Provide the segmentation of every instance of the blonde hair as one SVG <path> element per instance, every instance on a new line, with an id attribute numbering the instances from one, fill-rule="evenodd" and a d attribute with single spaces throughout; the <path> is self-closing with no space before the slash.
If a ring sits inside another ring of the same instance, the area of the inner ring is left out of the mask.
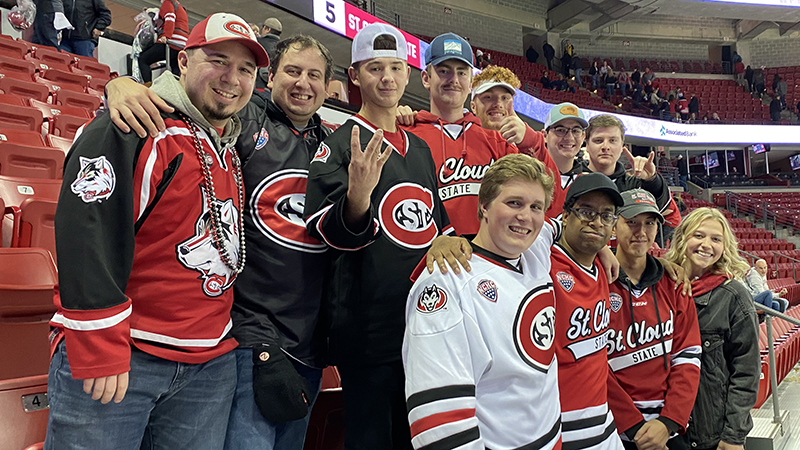
<path id="1" fill-rule="evenodd" d="M 538 183 L 542 186 L 545 194 L 545 211 L 549 208 L 552 198 L 555 183 L 553 177 L 549 175 L 547 170 L 543 163 L 536 159 L 523 154 L 510 154 L 503 157 L 491 165 L 484 175 L 480 186 L 478 198 L 478 218 L 483 219 L 482 207 L 486 207 L 497 198 L 504 184 L 512 180 L 517 179 L 527 182 Z"/>
<path id="2" fill-rule="evenodd" d="M 472 87 L 473 89 L 488 81 L 504 82 L 512 86 L 516 89 L 521 88 L 521 83 L 518 77 L 510 70 L 506 68 L 497 66 L 489 66 L 473 78 Z"/>
<path id="3" fill-rule="evenodd" d="M 718 261 L 707 270 L 714 274 L 721 274 L 740 279 L 749 269 L 749 265 L 739 257 L 738 248 L 738 242 L 728 221 L 720 211 L 713 208 L 703 207 L 695 210 L 685 217 L 680 224 L 674 231 L 671 247 L 665 256 L 667 260 L 680 265 L 686 269 L 687 257 L 686 259 L 687 241 L 705 220 L 715 220 L 723 227 L 723 251 Z"/>

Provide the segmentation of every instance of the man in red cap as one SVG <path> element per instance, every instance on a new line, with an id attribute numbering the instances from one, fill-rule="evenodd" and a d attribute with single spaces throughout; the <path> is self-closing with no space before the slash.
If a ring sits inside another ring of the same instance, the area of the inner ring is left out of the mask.
<path id="1" fill-rule="evenodd" d="M 51 321 L 53 350 L 48 389 L 50 411 L 45 449 L 100 448 L 163 448 L 222 449 L 236 381 L 235 340 L 230 337 L 232 286 L 245 262 L 242 206 L 244 193 L 239 158 L 232 149 L 242 125 L 236 114 L 250 99 L 258 67 L 268 65 L 268 57 L 245 21 L 235 15 L 217 13 L 195 26 L 178 58 L 180 79 L 167 71 L 153 83 L 152 90 L 173 107 L 175 112 L 162 114 L 167 129 L 152 138 L 122 133 L 105 114 L 94 119 L 80 131 L 65 163 L 65 175 L 56 216 L 56 243 L 60 265 L 59 287 L 54 300 L 58 310 Z"/>

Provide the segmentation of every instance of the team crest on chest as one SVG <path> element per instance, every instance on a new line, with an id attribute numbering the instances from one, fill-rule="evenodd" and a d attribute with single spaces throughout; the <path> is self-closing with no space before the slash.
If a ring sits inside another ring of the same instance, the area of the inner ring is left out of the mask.
<path id="1" fill-rule="evenodd" d="M 433 216 L 434 200 L 433 193 L 419 185 L 411 183 L 399 183 L 391 188 L 384 196 L 378 207 L 378 216 L 381 226 L 388 237 L 399 246 L 415 249 L 427 248 L 438 234 L 438 229 Z"/>
<path id="2" fill-rule="evenodd" d="M 331 154 L 331 148 L 323 142 L 320 145 L 315 153 L 314 157 L 312 159 L 311 163 L 317 162 L 326 163 L 328 159 Z"/>
<path id="3" fill-rule="evenodd" d="M 99 202 L 111 196 L 115 188 L 116 180 L 114 169 L 110 162 L 103 155 L 96 158 L 91 158 L 79 157 L 81 167 L 74 182 L 70 185 L 71 191 L 86 203 Z"/>
<path id="4" fill-rule="evenodd" d="M 554 342 L 555 338 L 555 299 L 552 284 L 547 286 L 536 289 L 528 293 L 520 304 L 514 323 L 514 340 L 518 353 L 528 365 L 542 372 L 547 372 L 553 360 L 555 352 Z"/>
<path id="5" fill-rule="evenodd" d="M 622 298 L 618 293 L 612 292 L 609 296 L 610 304 L 612 311 L 616 313 L 617 312 L 621 309 L 623 303 L 623 299 Z"/>
<path id="6" fill-rule="evenodd" d="M 208 195 L 205 189 L 201 185 L 203 211 L 195 222 L 195 235 L 178 244 L 176 249 L 179 262 L 186 268 L 200 272 L 200 278 L 203 282 L 202 287 L 205 294 L 211 297 L 219 296 L 233 284 L 236 273 L 224 264 L 214 241 Z M 218 233 L 221 239 L 221 244 L 227 251 L 232 261 L 237 265 L 239 258 L 239 247 L 242 230 L 239 229 L 239 213 L 232 199 L 222 200 L 214 198 L 211 200 L 219 211 L 221 221 Z"/>
<path id="7" fill-rule="evenodd" d="M 418 297 L 416 307 L 417 311 L 426 314 L 434 313 L 444 308 L 447 302 L 447 293 L 435 284 L 424 288 L 422 292 Z"/>
<path id="8" fill-rule="evenodd" d="M 564 272 L 558 272 L 556 275 L 557 280 L 564 290 L 570 293 L 574 286 L 575 282 L 574 278 L 571 274 Z"/>
<path id="9" fill-rule="evenodd" d="M 496 302 L 498 295 L 497 285 L 491 280 L 485 279 L 478 282 L 477 290 L 483 297 L 492 302 Z"/>
<path id="10" fill-rule="evenodd" d="M 255 149 L 258 150 L 262 149 L 267 143 L 269 139 L 269 135 L 267 131 L 263 128 L 261 128 L 260 132 L 253 135 L 255 143 Z"/>

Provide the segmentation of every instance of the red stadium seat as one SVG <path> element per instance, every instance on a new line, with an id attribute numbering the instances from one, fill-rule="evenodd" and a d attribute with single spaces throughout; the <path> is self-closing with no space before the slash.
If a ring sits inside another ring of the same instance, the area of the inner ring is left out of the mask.
<path id="1" fill-rule="evenodd" d="M 48 87 L 42 84 L 34 82 L 29 82 L 8 77 L 2 77 L 0 80 L 0 90 L 7 94 L 13 94 L 18 95 L 24 98 L 32 98 L 41 101 L 46 102 L 50 95 L 50 91 Z"/>
<path id="2" fill-rule="evenodd" d="M 69 53 L 60 51 L 46 47 L 41 46 L 36 48 L 34 55 L 35 59 L 46 65 L 45 69 L 56 69 L 64 71 L 69 71 L 76 58 Z"/>
<path id="3" fill-rule="evenodd" d="M 18 59 L 24 59 L 27 54 L 28 54 L 29 50 L 28 46 L 23 43 L 19 41 L 13 40 L 4 39 L 0 41 L 0 55 Z"/>
<path id="4" fill-rule="evenodd" d="M 0 94 L 0 104 L 15 106 L 26 106 L 23 98 L 13 94 Z"/>
<path id="5" fill-rule="evenodd" d="M 35 79 L 36 66 L 30 61 L 22 59 L 18 59 L 0 55 L 0 73 L 5 77 L 9 77 L 19 79 L 26 81 L 34 81 Z"/>
<path id="6" fill-rule="evenodd" d="M 27 130 L 0 127 L 0 146 L 4 143 L 15 143 L 30 146 L 44 146 L 45 143 L 40 132 Z"/>
<path id="7" fill-rule="evenodd" d="M 96 96 L 69 91 L 59 91 L 56 97 L 56 104 L 79 107 L 94 112 L 100 107 L 102 100 Z"/>
<path id="8" fill-rule="evenodd" d="M 94 78 L 99 78 L 107 80 L 111 77 L 111 74 L 109 66 L 98 62 L 95 60 L 84 57 L 80 57 L 75 65 L 79 69 L 90 74 Z"/>
<path id="9" fill-rule="evenodd" d="M 72 139 L 57 136 L 49 134 L 45 138 L 48 146 L 60 149 L 66 155 L 69 151 L 71 147 L 72 143 Z"/>
<path id="10" fill-rule="evenodd" d="M 311 413 L 303 450 L 342 450 L 344 446 L 344 422 L 341 384 L 341 380 L 337 368 L 329 365 L 323 372 L 321 389 Z"/>
<path id="11" fill-rule="evenodd" d="M 44 440 L 46 433 L 49 405 L 46 394 L 47 388 L 47 375 L 36 376 L 0 381 L 0 433 L 0 441 L 5 449 L 28 449 Z"/>
<path id="12" fill-rule="evenodd" d="M 91 119 L 65 114 L 59 114 L 53 118 L 52 126 L 50 132 L 55 135 L 69 139 L 74 139 L 78 129 L 88 122 Z"/>
<path id="13" fill-rule="evenodd" d="M 33 147 L 10 143 L 0 144 L 0 175 L 29 178 L 60 179 L 62 175 L 65 155 L 60 149 L 49 147 Z"/>
<path id="14" fill-rule="evenodd" d="M 50 81 L 65 89 L 78 92 L 85 93 L 88 85 L 89 78 L 85 75 L 78 74 L 67 71 L 55 69 L 47 69 L 40 75 L 44 79 Z"/>
<path id="15" fill-rule="evenodd" d="M 40 228 L 33 229 L 33 225 L 44 225 L 52 229 L 52 223 L 48 224 L 45 212 L 49 206 L 41 204 L 42 202 L 56 204 L 61 188 L 61 180 L 40 179 L 13 177 L 0 175 L 0 198 L 3 198 L 5 205 L 4 215 L 2 225 L 2 247 L 9 247 L 13 245 L 26 247 L 33 246 L 41 242 L 54 250 L 52 239 L 40 233 Z M 32 207 L 26 214 L 26 221 L 27 225 L 23 226 L 22 208 Z M 21 234 L 24 228 L 26 235 Z M 39 202 L 31 202 L 35 199 Z"/>
<path id="16" fill-rule="evenodd" d="M 0 104 L 0 126 L 6 129 L 17 128 L 40 132 L 43 120 L 42 114 L 38 109 L 29 107 L 5 105 Z"/>

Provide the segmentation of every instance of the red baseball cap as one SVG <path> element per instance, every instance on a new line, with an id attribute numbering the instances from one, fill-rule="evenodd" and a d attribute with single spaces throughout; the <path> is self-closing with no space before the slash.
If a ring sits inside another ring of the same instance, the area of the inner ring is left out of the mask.
<path id="1" fill-rule="evenodd" d="M 258 42 L 252 30 L 245 20 L 234 14 L 222 13 L 216 13 L 209 16 L 194 27 L 189 35 L 185 49 L 197 48 L 224 41 L 235 40 L 243 44 L 252 52 L 256 59 L 256 66 L 261 67 L 269 66 L 269 57 L 262 45 Z"/>

